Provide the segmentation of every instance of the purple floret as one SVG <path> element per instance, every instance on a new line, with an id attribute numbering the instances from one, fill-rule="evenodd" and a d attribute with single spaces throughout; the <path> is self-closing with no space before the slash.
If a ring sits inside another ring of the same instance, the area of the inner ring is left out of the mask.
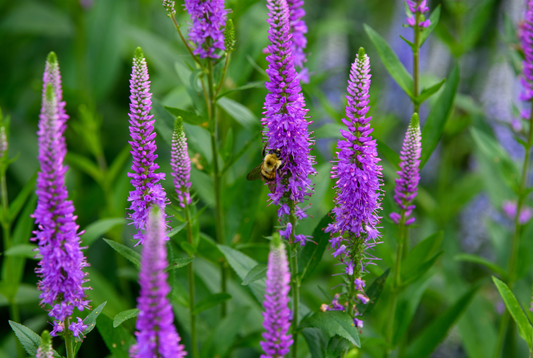
<path id="1" fill-rule="evenodd" d="M 416 19 L 417 15 L 420 16 L 418 26 L 422 28 L 427 28 L 432 22 L 428 19 L 424 18 L 423 14 L 429 11 L 427 4 L 427 0 L 406 0 L 410 13 L 406 21 L 409 26 L 414 27 L 416 24 Z"/>
<path id="2" fill-rule="evenodd" d="M 300 81 L 304 83 L 309 83 L 309 76 L 308 69 L 304 68 L 304 64 L 307 60 L 306 55 L 304 51 L 307 45 L 306 33 L 309 31 L 303 18 L 306 13 L 303 8 L 304 0 L 287 0 L 290 14 L 290 32 L 292 35 L 291 42 L 292 40 L 292 52 L 294 59 L 294 65 L 298 68 Z"/>
<path id="3" fill-rule="evenodd" d="M 533 0 L 527 0 L 527 6 L 526 15 L 523 23 L 521 24 L 519 34 L 521 45 L 524 52 L 523 71 L 523 78 L 522 76 L 521 81 L 523 88 L 519 98 L 523 101 L 530 101 L 533 97 Z M 529 118 L 529 114 L 525 117 Z"/>
<path id="4" fill-rule="evenodd" d="M 293 343 L 292 335 L 288 333 L 291 323 L 291 310 L 288 308 L 289 300 L 290 283 L 291 279 L 285 246 L 278 237 L 275 237 L 271 245 L 268 261 L 267 270 L 265 301 L 263 303 L 265 310 L 263 314 L 264 320 L 263 325 L 266 331 L 263 334 L 264 341 L 259 342 L 265 353 L 260 358 L 274 358 L 283 357 L 288 354 Z"/>
<path id="5" fill-rule="evenodd" d="M 280 206 L 278 211 L 281 222 L 290 214 L 289 200 L 297 204 L 303 202 L 306 196 L 310 196 L 313 191 L 310 176 L 316 174 L 313 167 L 314 159 L 310 154 L 311 146 L 314 142 L 310 137 L 306 115 L 307 111 L 295 69 L 291 46 L 289 30 L 289 10 L 286 0 L 267 0 L 267 6 L 269 13 L 268 22 L 270 26 L 268 52 L 267 60 L 269 64 L 267 71 L 270 80 L 265 85 L 269 92 L 266 96 L 262 122 L 265 129 L 264 133 L 268 141 L 267 147 L 271 150 L 280 149 L 283 166 L 278 171 L 276 191 L 269 195 L 273 203 Z M 295 215 L 300 219 L 306 217 L 305 211 L 295 205 Z M 298 236 L 298 241 L 304 242 L 306 237 Z"/>
<path id="6" fill-rule="evenodd" d="M 182 358 L 187 354 L 184 350 L 184 346 L 179 344 L 180 338 L 173 323 L 174 316 L 170 302 L 167 296 L 170 292 L 170 287 L 168 283 L 168 273 L 164 271 L 168 265 L 166 247 L 165 220 L 162 211 L 159 207 L 153 206 L 150 211 L 147 226 L 147 233 L 142 252 L 141 263 L 141 269 L 139 274 L 140 294 L 137 306 L 139 312 L 136 324 L 136 332 L 137 344 L 131 347 L 130 352 L 132 358 L 150 358 L 154 357 L 171 358 Z"/>
<path id="7" fill-rule="evenodd" d="M 40 291 L 41 305 L 51 307 L 49 315 L 55 319 L 52 337 L 64 330 L 64 321 L 72 315 L 75 307 L 80 311 L 90 307 L 85 292 L 88 288 L 82 285 L 88 281 L 83 268 L 89 266 L 81 250 L 79 233 L 72 201 L 68 200 L 68 194 L 65 182 L 65 175 L 67 168 L 64 164 L 66 149 L 64 134 L 68 117 L 65 111 L 65 103 L 62 99 L 61 80 L 56 54 L 51 53 L 48 57 L 43 78 L 42 108 L 39 118 L 38 140 L 40 169 L 37 180 L 37 208 L 32 216 L 37 224 L 37 230 L 33 232 L 35 236 L 32 240 L 38 242 L 39 253 L 42 257 L 36 270 L 39 280 L 37 286 Z M 71 330 L 76 333 L 78 329 L 71 326 Z"/>
<path id="8" fill-rule="evenodd" d="M 181 117 L 178 117 L 175 121 L 173 134 L 172 138 L 171 159 L 172 176 L 176 193 L 178 197 L 181 208 L 191 203 L 191 200 L 189 192 L 189 188 L 191 187 L 190 178 L 191 164 L 188 152 L 187 138 L 186 138 L 183 126 L 183 121 Z"/>
<path id="9" fill-rule="evenodd" d="M 414 217 L 409 218 L 412 212 L 416 208 L 413 202 L 417 194 L 419 179 L 420 181 L 419 170 L 421 151 L 421 135 L 418 114 L 414 113 L 407 130 L 403 144 L 400 157 L 401 160 L 400 165 L 401 170 L 397 172 L 399 178 L 395 179 L 396 183 L 394 199 L 397 204 L 403 213 L 403 224 L 409 225 L 416 221 Z M 391 213 L 390 217 L 397 225 L 402 219 L 402 214 L 395 213 Z"/>
<path id="10" fill-rule="evenodd" d="M 132 172 L 127 173 L 135 190 L 130 191 L 128 200 L 131 204 L 129 209 L 133 211 L 129 216 L 138 232 L 132 236 L 138 241 L 136 245 L 143 243 L 144 237 L 141 231 L 145 229 L 149 209 L 154 205 L 164 207 L 166 203 L 166 195 L 159 181 L 165 179 L 165 174 L 154 172 L 160 167 L 154 162 L 157 157 L 155 153 L 157 148 L 155 143 L 154 120 L 151 114 L 151 101 L 150 84 L 146 62 L 141 49 L 137 48 L 133 62 L 133 68 L 130 83 L 130 111 L 129 116 L 131 143 L 133 160 L 131 168 Z"/>
<path id="11" fill-rule="evenodd" d="M 225 9 L 224 0 L 185 0 L 184 7 L 191 17 L 192 23 L 189 33 L 189 39 L 197 45 L 197 48 L 192 52 L 196 55 L 198 55 L 202 58 L 210 57 L 211 58 L 219 58 L 220 56 L 216 50 L 225 50 L 223 31 L 226 22 L 227 10 Z"/>

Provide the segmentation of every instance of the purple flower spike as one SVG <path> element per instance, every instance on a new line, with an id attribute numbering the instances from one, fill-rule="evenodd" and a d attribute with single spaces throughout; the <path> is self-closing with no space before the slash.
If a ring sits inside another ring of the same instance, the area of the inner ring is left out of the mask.
<path id="1" fill-rule="evenodd" d="M 269 13 L 268 22 L 270 26 L 269 33 L 270 44 L 267 48 L 269 54 L 267 58 L 269 65 L 267 71 L 270 80 L 265 84 L 269 92 L 266 97 L 264 106 L 265 110 L 262 122 L 266 128 L 264 133 L 268 140 L 268 148 L 271 150 L 280 149 L 283 165 L 278 171 L 276 191 L 269 195 L 273 203 L 280 206 L 278 212 L 281 222 L 290 213 L 289 200 L 297 204 L 303 202 L 306 196 L 310 196 L 313 190 L 310 177 L 316 173 L 313 167 L 314 159 L 310 154 L 310 146 L 314 143 L 308 132 L 308 123 L 305 117 L 307 111 L 295 69 L 291 46 L 289 20 L 289 8 L 286 0 L 267 0 L 267 6 Z M 295 205 L 295 215 L 300 219 L 307 216 L 300 207 Z"/>
<path id="2" fill-rule="evenodd" d="M 42 107 L 39 122 L 38 138 L 40 170 L 38 174 L 36 194 L 38 198 L 36 210 L 32 216 L 37 224 L 37 230 L 33 232 L 35 236 L 32 240 L 38 242 L 41 259 L 36 270 L 39 278 L 38 287 L 40 291 L 41 306 L 51 306 L 49 315 L 55 319 L 52 336 L 63 331 L 64 323 L 73 313 L 75 307 L 80 311 L 90 307 L 85 292 L 88 288 L 83 286 L 88 280 L 82 269 L 88 266 L 80 246 L 80 239 L 72 202 L 68 200 L 68 194 L 65 182 L 67 167 L 63 164 L 66 153 L 66 144 L 63 135 L 68 117 L 64 111 L 65 104 L 62 100 L 61 79 L 56 55 L 52 52 L 48 57 L 43 78 L 43 88 Z"/>
<path id="3" fill-rule="evenodd" d="M 396 183 L 394 200 L 403 212 L 403 218 L 405 220 L 403 224 L 407 225 L 411 224 L 415 221 L 415 217 L 409 218 L 415 206 L 413 202 L 417 194 L 418 185 L 420 177 L 419 174 L 419 169 L 421 150 L 421 134 L 418 114 L 414 113 L 412 117 L 406 133 L 402 148 L 400 159 L 401 159 L 400 166 L 401 170 L 397 172 L 399 178 L 396 179 Z M 392 213 L 389 217 L 397 224 L 401 222 L 402 218 L 402 214 Z"/>
<path id="4" fill-rule="evenodd" d="M 427 28 L 431 23 L 430 19 L 425 19 L 423 14 L 429 11 L 427 4 L 427 0 L 406 0 L 409 9 L 410 15 L 408 13 L 407 24 L 412 27 L 416 26 L 416 19 L 417 15 L 419 16 L 421 21 L 418 23 L 418 27 Z"/>
<path id="5" fill-rule="evenodd" d="M 140 294 L 137 307 L 139 312 L 136 324 L 136 330 L 137 344 L 130 349 L 131 358 L 150 358 L 154 357 L 171 358 L 182 358 L 187 354 L 184 350 L 184 346 L 179 344 L 180 338 L 173 323 L 174 315 L 168 297 L 170 287 L 167 281 L 168 275 L 165 271 L 168 264 L 165 241 L 166 237 L 165 231 L 166 227 L 163 211 L 157 206 L 153 206 L 150 210 L 147 226 L 147 234 L 141 257 L 141 269 L 139 274 Z"/>
<path id="6" fill-rule="evenodd" d="M 187 140 L 184 132 L 183 119 L 179 117 L 175 119 L 174 130 L 172 138 L 171 159 L 171 165 L 172 171 L 171 176 L 173 177 L 174 185 L 181 207 L 185 207 L 186 204 L 190 204 L 191 200 L 189 192 L 189 188 L 191 187 L 190 178 L 191 164 L 188 152 Z"/>
<path id="7" fill-rule="evenodd" d="M 263 304 L 265 311 L 263 314 L 264 320 L 263 325 L 266 331 L 263 334 L 264 341 L 260 342 L 265 354 L 261 355 L 261 358 L 276 358 L 283 357 L 289 353 L 290 347 L 293 343 L 292 335 L 288 333 L 291 323 L 291 312 L 288 307 L 289 299 L 288 294 L 290 290 L 290 280 L 291 280 L 285 246 L 278 235 L 274 235 L 271 246 L 268 260 L 267 271 L 265 300 Z"/>
<path id="8" fill-rule="evenodd" d="M 526 14 L 523 24 L 521 24 L 519 34 L 522 48 L 524 52 L 525 58 L 523 62 L 523 69 L 524 75 L 521 79 L 523 90 L 519 98 L 523 101 L 530 101 L 533 97 L 533 0 L 528 0 Z"/>
<path id="9" fill-rule="evenodd" d="M 197 45 L 197 48 L 192 52 L 196 55 L 198 55 L 202 58 L 210 57 L 211 58 L 219 58 L 220 56 L 215 52 L 218 50 L 225 50 L 224 36 L 222 30 L 226 23 L 227 11 L 224 7 L 224 0 L 185 0 L 184 7 L 191 17 L 192 25 L 189 34 L 189 39 Z"/>
<path id="10" fill-rule="evenodd" d="M 159 181 L 165 178 L 165 173 L 154 173 L 160 167 L 154 162 L 157 157 L 155 153 L 156 149 L 153 115 L 150 115 L 151 107 L 151 101 L 150 84 L 146 62 L 141 49 L 137 47 L 133 61 L 133 68 L 130 83 L 131 94 L 130 99 L 130 132 L 133 161 L 131 167 L 132 173 L 127 173 L 135 190 L 130 192 L 128 200 L 131 204 L 129 209 L 133 211 L 129 216 L 138 232 L 132 236 L 138 241 L 136 245 L 143 243 L 144 237 L 141 231 L 145 229 L 149 209 L 154 205 L 164 207 L 166 203 L 165 193 Z"/>
<path id="11" fill-rule="evenodd" d="M 304 83 L 309 83 L 309 76 L 308 69 L 304 68 L 304 64 L 307 60 L 304 51 L 307 45 L 307 41 L 305 34 L 309 31 L 303 18 L 306 13 L 303 8 L 304 0 L 287 0 L 290 16 L 290 32 L 292 35 L 291 42 L 292 40 L 292 51 L 295 65 L 299 70 L 299 79 Z"/>

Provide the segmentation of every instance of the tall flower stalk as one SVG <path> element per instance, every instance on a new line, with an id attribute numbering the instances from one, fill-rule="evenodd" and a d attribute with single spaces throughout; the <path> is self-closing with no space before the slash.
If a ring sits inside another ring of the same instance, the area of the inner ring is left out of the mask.
<path id="1" fill-rule="evenodd" d="M 75 308 L 81 311 L 90 307 L 85 292 L 88 288 L 83 286 L 88 280 L 82 269 L 88 266 L 80 247 L 80 239 L 72 202 L 68 200 L 68 194 L 65 182 L 65 175 L 67 168 L 63 163 L 66 153 L 66 144 L 63 135 L 68 117 L 64 109 L 65 103 L 62 99 L 61 82 L 58 63 L 55 54 L 51 53 L 48 57 L 43 78 L 43 88 L 42 107 L 39 121 L 38 140 L 40 169 L 37 180 L 37 207 L 33 215 L 37 227 L 32 240 L 37 241 L 39 253 L 42 257 L 36 270 L 39 277 L 38 288 L 41 292 L 41 306 L 49 308 L 49 316 L 54 318 L 54 327 L 51 336 L 61 334 L 65 337 L 67 358 L 74 357 L 73 344 L 73 337 L 83 337 L 82 331 L 86 328 L 78 317 L 77 322 L 70 320 Z"/>
<path id="2" fill-rule="evenodd" d="M 518 197 L 514 221 L 514 231 L 512 239 L 510 257 L 508 263 L 508 273 L 507 286 L 512 290 L 517 278 L 517 266 L 519 245 L 522 228 L 521 214 L 523 212 L 525 201 L 528 195 L 527 183 L 531 153 L 531 148 L 533 145 L 533 109 L 531 109 L 533 97 L 533 0 L 528 0 L 524 22 L 521 27 L 519 35 L 522 49 L 525 57 L 523 63 L 523 74 L 521 81 L 523 89 L 520 95 L 520 100 L 526 102 L 530 108 L 528 115 L 524 116 L 529 120 L 529 126 L 526 131 L 525 152 L 520 183 L 518 191 Z M 497 342 L 494 357 L 497 358 L 501 356 L 506 333 L 509 325 L 510 315 L 506 309 L 501 318 Z"/>
<path id="3" fill-rule="evenodd" d="M 187 354 L 184 350 L 184 346 L 179 344 L 180 338 L 173 323 L 174 316 L 170 302 L 167 296 L 170 292 L 170 287 L 168 283 L 168 274 L 165 270 L 168 265 L 166 248 L 165 217 L 162 210 L 159 206 L 155 205 L 150 208 L 147 223 L 147 232 L 141 258 L 141 269 L 139 274 L 140 294 L 137 307 L 139 312 L 136 324 L 136 333 L 137 343 L 130 350 L 130 355 L 134 358 L 158 357 L 165 358 L 182 358 Z"/>
<path id="4" fill-rule="evenodd" d="M 268 259 L 265 298 L 263 305 L 265 309 L 263 325 L 266 331 L 263 335 L 264 340 L 260 342 L 262 348 L 265 353 L 261 358 L 276 358 L 283 357 L 288 354 L 293 343 L 292 335 L 289 332 L 291 321 L 291 313 L 288 307 L 289 301 L 289 295 L 291 278 L 285 245 L 281 240 L 279 234 L 276 233 L 273 238 Z"/>
<path id="5" fill-rule="evenodd" d="M 337 180 L 334 187 L 336 191 L 335 206 L 333 210 L 334 222 L 327 227 L 325 231 L 331 233 L 330 241 L 334 257 L 340 261 L 344 268 L 346 291 L 336 295 L 334 302 L 324 309 L 335 310 L 346 310 L 352 317 L 355 326 L 361 328 L 363 324 L 355 307 L 358 302 L 366 304 L 369 300 L 364 291 L 365 283 L 363 277 L 366 266 L 373 263 L 376 258 L 369 253 L 379 242 L 381 236 L 377 226 L 381 219 L 378 214 L 381 209 L 381 184 L 382 171 L 377 154 L 377 145 L 371 134 L 373 130 L 369 123 L 372 118 L 366 116 L 369 109 L 369 92 L 371 79 L 369 58 L 361 47 L 352 66 L 348 82 L 346 116 L 342 120 L 348 130 L 341 129 L 342 138 L 337 145 L 337 159 L 332 168 L 331 178 Z M 341 296 L 345 296 L 345 306 L 339 303 Z"/>
<path id="6" fill-rule="evenodd" d="M 269 11 L 268 22 L 270 27 L 268 31 L 270 43 L 267 48 L 269 55 L 267 56 L 268 68 L 266 72 L 269 77 L 266 87 L 269 92 L 265 100 L 262 123 L 265 128 L 264 132 L 269 150 L 280 150 L 280 154 L 283 165 L 278 171 L 276 178 L 276 192 L 268 195 L 273 203 L 279 206 L 278 214 L 280 223 L 286 225 L 286 229 L 280 232 L 291 243 L 291 260 L 293 303 L 293 314 L 292 329 L 293 339 L 297 342 L 298 326 L 299 287 L 297 253 L 299 247 L 304 245 L 308 237 L 295 233 L 298 220 L 306 217 L 305 210 L 298 206 L 313 192 L 310 176 L 316 173 L 313 167 L 314 159 L 310 154 L 311 146 L 313 142 L 309 134 L 304 99 L 295 69 L 290 30 L 289 18 L 290 16 L 289 7 L 286 0 L 267 0 L 267 7 Z M 295 343 L 291 355 L 297 357 L 297 343 Z"/>
<path id="7" fill-rule="evenodd" d="M 213 175 L 215 199 L 215 227 L 217 242 L 225 245 L 224 221 L 222 200 L 223 172 L 218 163 L 219 152 L 218 123 L 216 108 L 217 97 L 223 85 L 230 58 L 230 54 L 234 48 L 234 30 L 232 21 L 227 22 L 227 11 L 224 6 L 224 0 L 186 0 L 184 5 L 192 20 L 188 38 L 190 42 L 186 40 L 176 19 L 173 1 L 163 0 L 162 4 L 167 12 L 167 16 L 171 18 L 180 37 L 198 68 L 202 70 L 200 78 L 207 109 L 207 116 L 209 120 L 209 129 L 211 136 L 211 143 L 213 163 Z M 224 50 L 225 62 L 219 82 L 215 83 L 214 67 L 221 55 Z M 221 267 L 221 292 L 225 293 L 227 289 L 227 277 L 228 271 L 227 262 L 222 262 Z M 226 302 L 221 304 L 221 317 L 226 316 Z"/>
<path id="8" fill-rule="evenodd" d="M 186 222 L 188 243 L 193 246 L 193 236 L 191 218 L 189 205 L 191 204 L 191 200 L 189 190 L 191 186 L 190 179 L 191 162 L 188 153 L 187 139 L 184 132 L 183 119 L 177 116 L 174 123 L 174 131 L 172 137 L 171 162 L 172 174 L 174 186 L 179 201 L 179 205 L 184 209 Z M 193 262 L 189 262 L 188 267 L 189 295 L 191 334 L 192 356 L 198 358 L 198 353 L 196 329 L 196 315 L 193 310 L 195 303 L 195 283 Z M 188 257 L 193 257 L 190 253 Z"/>
<path id="9" fill-rule="evenodd" d="M 136 48 L 130 82 L 130 101 L 129 126 L 131 138 L 130 144 L 132 148 L 131 152 L 133 159 L 131 171 L 128 175 L 134 188 L 129 194 L 130 208 L 130 218 L 138 232 L 132 236 L 137 241 L 136 245 L 142 244 L 144 240 L 144 235 L 142 231 L 146 229 L 146 223 L 150 208 L 154 205 L 164 207 L 166 203 L 166 195 L 159 181 L 165 179 L 165 173 L 155 173 L 159 166 L 154 162 L 157 157 L 155 153 L 156 147 L 153 115 L 150 114 L 151 108 L 151 101 L 150 84 L 146 61 L 141 48 Z"/>

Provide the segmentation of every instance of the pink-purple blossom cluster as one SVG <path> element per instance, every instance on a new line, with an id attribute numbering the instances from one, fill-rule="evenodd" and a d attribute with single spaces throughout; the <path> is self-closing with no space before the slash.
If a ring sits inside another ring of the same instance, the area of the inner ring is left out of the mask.
<path id="1" fill-rule="evenodd" d="M 428 19 L 424 19 L 422 15 L 426 13 L 430 10 L 427 5 L 427 0 L 406 0 L 409 10 L 411 14 L 409 14 L 407 20 L 407 24 L 412 27 L 417 26 L 416 22 L 419 21 L 418 26 L 422 28 L 427 28 L 432 22 Z M 419 15 L 422 18 L 418 19 Z"/>
<path id="2" fill-rule="evenodd" d="M 266 96 L 262 122 L 265 129 L 264 133 L 268 141 L 268 147 L 271 151 L 279 148 L 284 165 L 278 170 L 279 174 L 276 179 L 276 190 L 273 194 L 269 194 L 273 203 L 280 206 L 278 213 L 281 221 L 290 215 L 289 201 L 302 204 L 306 196 L 310 196 L 313 190 L 310 176 L 316 173 L 313 167 L 314 159 L 310 154 L 311 146 L 313 142 L 309 135 L 304 98 L 301 89 L 294 64 L 289 31 L 289 8 L 286 0 L 267 0 L 267 6 L 269 13 L 268 23 L 270 27 L 268 32 L 270 43 L 267 48 L 269 55 L 267 56 L 269 81 L 265 85 L 269 92 Z M 299 219 L 306 217 L 304 210 L 295 205 L 294 212 Z M 288 239 L 293 228 L 289 223 L 283 234 Z M 306 237 L 298 234 L 295 240 L 305 244 Z"/>
<path id="3" fill-rule="evenodd" d="M 305 52 L 304 51 L 307 45 L 307 40 L 306 35 L 308 31 L 307 25 L 303 19 L 306 13 L 303 8 L 304 0 L 287 0 L 290 15 L 289 19 L 292 45 L 292 52 L 294 59 L 294 63 L 299 72 L 298 77 L 302 83 L 309 83 L 309 74 L 308 69 L 304 67 L 305 62 L 307 61 Z"/>
<path id="4" fill-rule="evenodd" d="M 197 46 L 193 53 L 203 58 L 209 57 L 212 58 L 219 58 L 218 50 L 225 50 L 223 31 L 226 22 L 227 12 L 225 8 L 224 0 L 185 0 L 184 6 L 191 18 L 192 24 L 189 33 L 189 39 Z"/>
<path id="5" fill-rule="evenodd" d="M 191 164 L 188 152 L 187 138 L 186 138 L 183 125 L 183 119 L 179 117 L 175 119 L 174 130 L 172 137 L 171 160 L 172 176 L 176 193 L 181 207 L 183 207 L 191 203 L 189 188 L 191 187 L 190 178 Z"/>
<path id="6" fill-rule="evenodd" d="M 42 257 L 36 270 L 40 280 L 37 286 L 40 291 L 41 305 L 51 307 L 48 315 L 55 319 L 52 337 L 64 330 L 69 317 L 73 314 L 75 307 L 80 311 L 90 308 L 85 292 L 88 288 L 83 286 L 88 280 L 83 269 L 88 266 L 80 246 L 80 240 L 73 203 L 69 200 L 65 180 L 66 167 L 64 161 L 67 150 L 64 135 L 68 118 L 62 96 L 61 79 L 57 57 L 51 52 L 47 60 L 43 80 L 42 108 L 39 118 L 38 140 L 40 169 L 37 178 L 37 208 L 32 216 L 37 226 L 33 240 L 38 242 L 38 252 Z M 87 327 L 79 322 L 71 322 L 68 328 L 77 337 L 82 335 L 82 331 Z"/>
<path id="7" fill-rule="evenodd" d="M 528 0 L 525 18 L 520 27 L 519 36 L 524 55 L 523 68 L 523 76 L 521 80 L 523 88 L 519 98 L 523 101 L 530 101 L 533 97 L 533 0 Z M 529 118 L 529 115 L 525 117 Z"/>
<path id="8" fill-rule="evenodd" d="M 417 194 L 418 188 L 418 184 L 420 179 L 419 170 L 421 151 L 421 134 L 418 114 L 414 113 L 412 117 L 405 136 L 400 157 L 401 161 L 399 165 L 401 170 L 397 172 L 399 178 L 395 179 L 396 184 L 395 191 L 394 200 L 401 210 L 401 214 L 394 212 L 390 214 L 390 218 L 397 224 L 403 220 L 403 225 L 410 225 L 415 221 L 415 217 L 409 217 L 415 208 L 413 202 Z"/>
<path id="9" fill-rule="evenodd" d="M 150 84 L 146 62 L 141 49 L 137 48 L 133 62 L 133 67 L 130 82 L 130 101 L 129 126 L 131 138 L 130 144 L 132 149 L 131 153 L 133 160 L 131 168 L 132 172 L 127 173 L 135 190 L 130 191 L 128 200 L 131 204 L 129 209 L 133 211 L 129 216 L 138 232 L 132 236 L 138 241 L 136 245 L 143 243 L 144 237 L 142 232 L 145 228 L 149 210 L 154 205 L 164 207 L 166 203 L 166 195 L 159 181 L 165 179 L 165 174 L 154 172 L 160 167 L 154 162 L 157 157 L 155 153 L 157 148 L 155 143 L 154 120 L 151 114 L 151 101 Z"/>

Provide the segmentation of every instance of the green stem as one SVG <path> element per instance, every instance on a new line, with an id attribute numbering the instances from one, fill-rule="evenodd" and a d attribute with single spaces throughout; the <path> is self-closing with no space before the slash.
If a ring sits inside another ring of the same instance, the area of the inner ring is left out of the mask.
<path id="1" fill-rule="evenodd" d="M 190 314 L 191 334 L 192 356 L 194 358 L 199 357 L 196 334 L 196 316 L 193 311 L 195 304 L 195 292 L 194 288 L 195 280 L 194 275 L 193 262 L 191 261 L 188 266 L 189 295 Z M 189 205 L 185 203 L 185 218 L 187 222 L 187 236 L 189 244 L 193 245 L 192 225 L 190 216 Z M 191 255 L 188 256 L 191 257 Z"/>
<path id="2" fill-rule="evenodd" d="M 414 37 L 414 46 L 415 48 L 413 52 L 413 94 L 416 99 L 419 93 L 419 63 L 420 41 L 420 28 L 418 25 L 420 21 L 420 14 L 418 11 L 415 16 Z M 419 114 L 419 104 L 416 102 L 414 102 L 414 112 Z"/>
<path id="3" fill-rule="evenodd" d="M 171 18 L 176 29 L 182 41 L 193 59 L 200 67 L 201 68 L 205 71 L 206 69 L 194 54 L 191 48 L 186 40 L 183 35 L 180 28 L 179 24 L 178 24 L 174 15 L 172 15 Z M 209 59 L 208 58 L 208 63 L 210 63 Z"/>
<path id="4" fill-rule="evenodd" d="M 220 82 L 215 93 L 215 98 L 217 97 L 220 91 L 223 86 L 227 69 L 229 62 L 230 55 L 231 54 L 227 53 L 225 55 L 225 62 Z"/>
<path id="5" fill-rule="evenodd" d="M 0 181 L 0 190 L 2 206 L 3 215 L 4 219 L 2 223 L 3 233 L 3 239 L 4 251 L 8 250 L 11 246 L 11 239 L 10 234 L 11 228 L 11 224 L 9 216 L 9 208 L 7 187 L 6 180 L 5 170 L 2 170 Z"/>
<path id="6" fill-rule="evenodd" d="M 66 350 L 66 358 L 75 358 L 74 347 L 74 342 L 72 334 L 68 328 L 69 323 L 69 319 L 67 317 L 64 322 L 64 335 Z"/>
<path id="7" fill-rule="evenodd" d="M 207 65 L 208 72 L 207 74 L 209 98 L 208 105 L 210 120 L 212 125 L 211 138 L 211 142 L 213 162 L 213 172 L 215 196 L 215 221 L 217 241 L 221 245 L 225 244 L 223 222 L 223 211 L 221 193 L 221 177 L 219 174 L 218 155 L 218 124 L 216 118 L 216 98 L 214 94 L 213 75 L 213 63 L 208 58 Z M 225 263 L 221 263 L 221 293 L 227 293 L 227 271 L 225 268 Z M 225 317 L 227 309 L 226 302 L 221 303 L 221 317 Z"/>
<path id="8" fill-rule="evenodd" d="M 298 276 L 298 260 L 297 251 L 298 245 L 295 241 L 295 231 L 297 219 L 295 215 L 295 203 L 293 200 L 289 200 L 290 213 L 289 220 L 292 226 L 292 230 L 290 236 L 290 251 L 291 281 L 293 296 L 293 309 L 292 332 L 292 337 L 294 342 L 291 348 L 292 352 L 290 357 L 297 358 L 298 336 L 298 329 L 299 321 L 298 323 L 299 313 L 299 288 L 300 284 Z"/>

